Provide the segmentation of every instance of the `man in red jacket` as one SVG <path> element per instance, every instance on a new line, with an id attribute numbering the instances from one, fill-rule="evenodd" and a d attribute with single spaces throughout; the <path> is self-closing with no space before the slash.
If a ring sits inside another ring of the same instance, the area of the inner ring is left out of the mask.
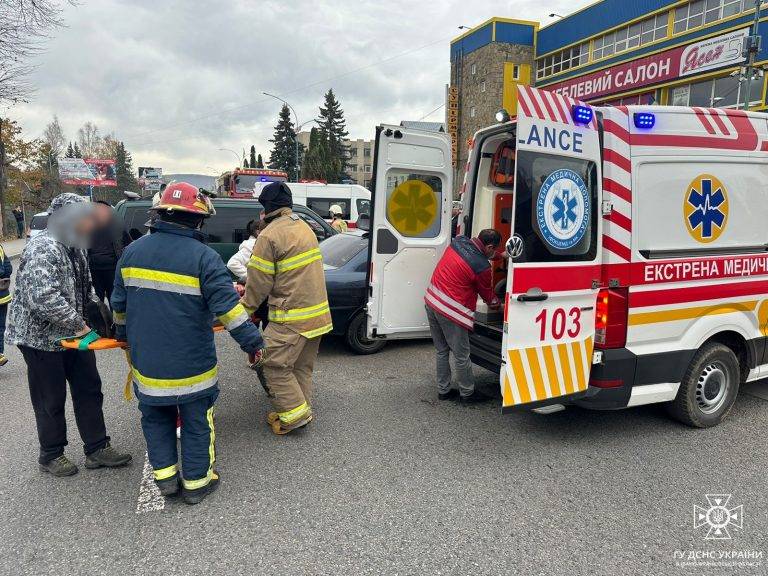
<path id="1" fill-rule="evenodd" d="M 492 288 L 492 272 L 489 260 L 496 252 L 501 242 L 501 235 L 495 229 L 485 229 L 475 239 L 462 236 L 456 237 L 439 262 L 433 274 L 425 296 L 425 302 L 431 333 L 437 353 L 437 373 L 439 400 L 448 400 L 459 396 L 462 403 L 473 403 L 488 400 L 487 396 L 475 390 L 470 359 L 469 333 L 474 329 L 474 316 L 478 294 L 491 308 L 499 308 L 500 302 Z M 451 369 L 448 355 L 453 352 L 458 376 L 459 391 L 451 387 Z"/>

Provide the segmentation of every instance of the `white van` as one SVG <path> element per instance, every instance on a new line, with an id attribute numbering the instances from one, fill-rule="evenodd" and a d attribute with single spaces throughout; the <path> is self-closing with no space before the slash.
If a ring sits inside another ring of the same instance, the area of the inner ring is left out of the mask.
<path id="1" fill-rule="evenodd" d="M 503 236 L 509 261 L 493 262 L 494 280 L 506 306 L 501 314 L 479 305 L 471 341 L 473 362 L 498 372 L 503 409 L 532 408 L 540 412 L 555 411 L 569 404 L 598 409 L 613 409 L 664 402 L 673 416 L 694 427 L 716 426 L 730 411 L 742 383 L 768 376 L 768 154 L 768 115 L 737 110 L 652 106 L 594 107 L 551 92 L 520 86 L 518 118 L 479 131 L 474 138 L 462 192 L 463 208 L 460 232 L 470 237 L 485 228 L 496 228 Z M 451 144 L 444 135 L 382 125 L 377 131 L 372 219 L 372 259 L 369 278 L 368 328 L 370 338 L 429 337 L 423 297 L 433 269 L 450 241 L 451 184 Z"/>
<path id="2" fill-rule="evenodd" d="M 329 210 L 332 205 L 339 205 L 343 211 L 343 217 L 353 229 L 361 214 L 370 214 L 371 191 L 361 186 L 352 184 L 295 183 L 287 182 L 292 192 L 294 203 L 305 205 L 324 218 L 330 220 Z M 270 183 L 258 183 L 255 188 L 255 197 L 259 195 L 262 187 Z"/>

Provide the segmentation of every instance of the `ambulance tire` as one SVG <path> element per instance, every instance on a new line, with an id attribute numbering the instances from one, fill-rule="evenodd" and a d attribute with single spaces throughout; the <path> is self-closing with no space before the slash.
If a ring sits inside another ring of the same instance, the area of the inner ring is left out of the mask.
<path id="1" fill-rule="evenodd" d="M 371 340 L 367 336 L 366 315 L 365 311 L 360 311 L 350 321 L 345 334 L 345 340 L 348 347 L 355 353 L 361 355 L 367 355 L 376 353 L 383 349 L 386 344 L 386 340 L 380 339 Z"/>
<path id="2" fill-rule="evenodd" d="M 723 421 L 732 408 L 738 393 L 741 375 L 738 358 L 730 348 L 718 342 L 709 342 L 702 346 L 694 356 L 684 376 L 675 400 L 667 404 L 668 413 L 676 419 L 692 427 L 703 428 L 713 427 Z"/>

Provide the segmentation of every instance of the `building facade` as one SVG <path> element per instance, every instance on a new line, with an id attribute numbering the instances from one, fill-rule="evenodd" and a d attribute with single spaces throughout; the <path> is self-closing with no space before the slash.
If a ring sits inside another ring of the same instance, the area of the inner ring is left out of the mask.
<path id="1" fill-rule="evenodd" d="M 345 140 L 345 144 L 349 146 L 350 156 L 348 169 L 347 173 L 356 184 L 370 189 L 372 175 L 374 140 L 354 139 L 356 140 Z M 309 147 L 310 131 L 302 131 L 297 134 L 298 141 L 303 145 L 306 150 Z"/>
<path id="2" fill-rule="evenodd" d="M 764 38 L 756 59 L 757 70 L 748 78 L 744 76 L 746 57 L 743 47 L 755 17 L 755 0 L 695 0 L 691 1 L 649 0 L 602 0 L 544 27 L 535 22 L 494 18 L 458 37 L 451 44 L 451 80 L 446 97 L 447 123 L 455 141 L 456 187 L 460 186 L 469 140 L 477 129 L 494 123 L 494 113 L 503 107 L 513 116 L 516 112 L 516 85 L 522 83 L 557 92 L 592 103 L 604 105 L 654 104 L 729 108 L 744 107 L 746 100 L 751 110 L 766 110 L 766 81 L 762 69 L 768 60 L 768 7 L 762 7 L 758 35 Z"/>

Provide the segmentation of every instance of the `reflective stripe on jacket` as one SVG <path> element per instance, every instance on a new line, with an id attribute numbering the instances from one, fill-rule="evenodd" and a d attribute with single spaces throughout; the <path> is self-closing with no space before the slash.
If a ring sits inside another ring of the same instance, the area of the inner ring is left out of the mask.
<path id="1" fill-rule="evenodd" d="M 0 279 L 8 279 L 11 277 L 13 269 L 11 263 L 2 246 L 0 246 Z M 0 289 L 0 305 L 7 304 L 11 301 L 12 297 L 10 292 L 10 288 Z"/>
<path id="2" fill-rule="evenodd" d="M 464 236 L 458 236 L 453 241 L 440 260 L 433 274 L 425 296 L 426 305 L 463 328 L 470 330 L 474 329 L 474 313 L 476 309 L 478 295 L 490 305 L 498 305 L 498 299 L 492 290 L 492 273 L 489 261 L 482 251 L 478 240 L 468 238 Z"/>
<path id="3" fill-rule="evenodd" d="M 151 234 L 134 241 L 128 246 L 118 264 L 112 301 L 113 313 L 119 337 L 126 338 L 130 346 L 134 385 L 141 401 L 158 404 L 176 403 L 212 392 L 217 385 L 218 371 L 212 327 L 215 315 L 245 352 L 250 353 L 264 347 L 260 333 L 239 301 L 227 270 L 218 254 L 201 241 L 204 236 L 198 232 L 163 222 L 155 222 Z"/>
<path id="4" fill-rule="evenodd" d="M 308 338 L 314 338 L 331 331 L 332 326 L 321 256 L 316 235 L 303 220 L 287 207 L 277 212 L 274 218 L 258 236 L 249 262 L 245 296 L 242 301 L 247 309 L 254 310 L 267 298 L 269 306 L 269 320 L 282 324 Z"/>

